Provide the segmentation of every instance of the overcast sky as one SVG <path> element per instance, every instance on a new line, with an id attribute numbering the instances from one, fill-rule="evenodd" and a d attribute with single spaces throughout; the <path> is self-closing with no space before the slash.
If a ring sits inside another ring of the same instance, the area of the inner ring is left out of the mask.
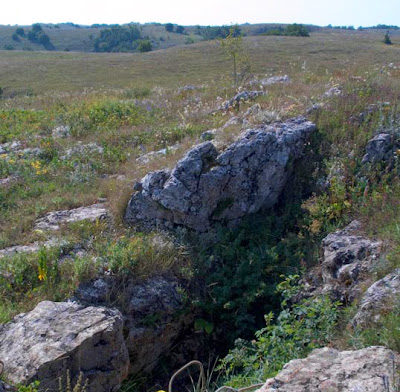
<path id="1" fill-rule="evenodd" d="M 400 25 L 400 0 L 243 0 L 200 0 L 194 1 L 164 0 L 111 0 L 106 1 L 92 0 L 2 0 L 0 11 L 0 24 L 12 24 L 29 25 L 36 22 L 53 23 L 70 22 L 89 25 L 95 23 L 101 23 L 156 22 L 165 23 L 170 22 L 185 25 L 216 25 L 236 23 L 295 23 L 293 22 L 322 25 L 343 25 L 366 26 L 380 24 L 389 24 Z"/>

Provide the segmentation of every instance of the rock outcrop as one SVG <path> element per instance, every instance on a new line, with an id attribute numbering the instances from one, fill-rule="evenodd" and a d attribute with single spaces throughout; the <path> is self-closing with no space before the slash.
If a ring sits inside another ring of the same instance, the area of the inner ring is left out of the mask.
<path id="1" fill-rule="evenodd" d="M 340 352 L 331 348 L 315 349 L 307 358 L 290 361 L 276 377 L 268 380 L 258 392 L 340 392 L 344 391 L 351 392 L 395 392 L 400 381 L 398 370 L 400 365 L 400 355 L 386 348 L 375 346 L 356 351 L 346 351 Z"/>
<path id="2" fill-rule="evenodd" d="M 153 277 L 142 283 L 128 282 L 122 282 L 114 276 L 104 277 L 81 286 L 76 293 L 76 299 L 84 304 L 108 305 L 112 304 L 122 312 L 125 321 L 124 328 L 126 334 L 125 340 L 129 353 L 131 364 L 130 372 L 150 371 L 155 367 L 161 355 L 169 352 L 175 341 L 182 332 L 192 321 L 193 316 L 182 314 L 183 301 L 178 289 L 179 285 L 175 277 Z"/>
<path id="3" fill-rule="evenodd" d="M 392 157 L 393 144 L 391 135 L 386 133 L 380 133 L 373 138 L 369 141 L 366 147 L 366 153 L 363 158 L 362 161 L 363 164 L 368 163 L 375 163 L 387 160 Z"/>
<path id="4" fill-rule="evenodd" d="M 315 269 L 305 278 L 306 288 L 311 296 L 325 294 L 329 295 L 334 300 L 338 300 L 345 304 L 351 302 L 355 299 L 360 297 L 364 286 L 372 283 L 370 272 L 372 268 L 379 258 L 382 245 L 381 241 L 374 241 L 363 236 L 355 234 L 360 228 L 360 222 L 354 221 L 343 230 L 339 230 L 328 235 L 322 242 L 322 253 L 321 264 Z"/>
<path id="5" fill-rule="evenodd" d="M 58 230 L 62 224 L 63 224 L 87 220 L 94 222 L 97 220 L 105 220 L 109 216 L 109 212 L 106 208 L 105 204 L 96 204 L 86 207 L 80 207 L 75 209 L 58 211 L 54 211 L 47 214 L 43 217 L 37 220 L 35 224 L 35 228 L 41 230 Z"/>
<path id="6" fill-rule="evenodd" d="M 132 195 L 125 214 L 125 220 L 128 224 L 141 226 L 147 228 L 172 228 L 176 225 L 181 225 L 203 233 L 218 222 L 234 225 L 243 217 L 274 205 L 278 200 L 287 182 L 293 161 L 301 157 L 310 134 L 316 129 L 315 125 L 301 117 L 289 121 L 246 131 L 241 137 L 224 151 L 219 152 L 211 142 L 205 142 L 193 148 L 180 160 L 172 171 L 160 170 L 147 174 L 136 187 L 137 192 Z"/>
<path id="7" fill-rule="evenodd" d="M 74 381 L 82 371 L 83 378 L 89 382 L 87 392 L 104 392 L 117 391 L 127 374 L 129 361 L 128 354 L 122 333 L 123 321 L 121 313 L 117 310 L 98 307 L 86 307 L 71 302 L 57 303 L 45 301 L 40 303 L 31 312 L 17 316 L 11 322 L 0 327 L 0 357 L 5 365 L 5 373 L 8 380 L 15 384 L 28 384 L 35 380 L 40 380 L 40 391 L 58 391 L 58 380 L 61 376 L 65 379 L 68 369 Z"/>
<path id="8" fill-rule="evenodd" d="M 399 304 L 400 298 L 400 269 L 397 269 L 382 279 L 379 280 L 369 287 L 363 296 L 359 305 L 358 310 L 352 321 L 353 326 L 362 327 L 366 325 L 370 325 L 378 322 L 382 314 L 387 314 L 392 311 L 395 306 Z"/>
<path id="9" fill-rule="evenodd" d="M 220 110 L 228 110 L 231 108 L 239 106 L 241 102 L 244 102 L 253 100 L 259 96 L 261 96 L 267 94 L 263 91 L 244 91 L 239 93 L 232 98 L 226 101 L 221 105 Z"/>

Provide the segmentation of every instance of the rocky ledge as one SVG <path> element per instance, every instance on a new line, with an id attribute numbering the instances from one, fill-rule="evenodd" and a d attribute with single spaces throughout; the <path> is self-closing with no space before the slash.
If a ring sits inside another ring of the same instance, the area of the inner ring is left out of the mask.
<path id="1" fill-rule="evenodd" d="M 276 204 L 285 186 L 295 160 L 301 157 L 306 143 L 310 135 L 317 127 L 301 117 L 285 122 L 248 130 L 224 151 L 218 151 L 212 142 L 206 142 L 192 148 L 177 164 L 173 170 L 161 170 L 149 173 L 135 186 L 136 191 L 132 196 L 125 214 L 125 220 L 128 224 L 141 226 L 148 229 L 159 228 L 171 229 L 178 224 L 200 232 L 205 232 L 218 222 L 232 226 L 238 223 L 244 216 L 255 213 L 264 208 L 268 208 Z"/>

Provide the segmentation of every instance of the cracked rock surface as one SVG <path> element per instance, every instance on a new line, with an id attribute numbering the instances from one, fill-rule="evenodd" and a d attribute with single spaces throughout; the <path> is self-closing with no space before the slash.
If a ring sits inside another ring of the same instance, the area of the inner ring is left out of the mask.
<path id="1" fill-rule="evenodd" d="M 100 307 L 86 307 L 70 302 L 57 303 L 48 301 L 40 302 L 31 312 L 18 315 L 10 322 L 0 327 L 0 357 L 5 365 L 5 373 L 8 380 L 15 384 L 27 384 L 38 379 L 42 391 L 58 391 L 58 382 L 59 376 L 65 378 L 68 370 L 74 383 L 81 371 L 89 383 L 87 392 L 104 392 L 117 391 L 127 374 L 129 363 L 128 352 L 124 342 L 122 330 L 123 320 L 121 313 L 117 310 Z"/>
<path id="2" fill-rule="evenodd" d="M 400 355 L 384 347 L 374 346 L 355 351 L 340 351 L 330 348 L 315 349 L 306 359 L 299 359 L 290 361 L 277 376 L 266 381 L 265 385 L 256 392 L 344 392 L 395 392 L 400 380 L 397 371 L 400 364 Z"/>
<path id="3" fill-rule="evenodd" d="M 218 151 L 212 142 L 208 141 L 194 147 L 179 161 L 173 170 L 161 170 L 149 173 L 142 179 L 137 191 L 132 196 L 125 214 L 125 221 L 129 224 L 142 226 L 146 228 L 172 228 L 176 225 L 184 226 L 200 232 L 206 231 L 218 222 L 232 226 L 238 223 L 244 216 L 255 213 L 264 208 L 272 207 L 278 200 L 285 186 L 291 172 L 292 163 L 302 155 L 306 143 L 310 135 L 316 128 L 314 124 L 300 117 L 285 122 L 248 130 L 224 151 Z"/>

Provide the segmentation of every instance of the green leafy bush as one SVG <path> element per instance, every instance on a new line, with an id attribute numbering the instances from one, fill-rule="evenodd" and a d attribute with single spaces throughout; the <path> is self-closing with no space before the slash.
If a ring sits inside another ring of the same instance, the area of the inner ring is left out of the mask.
<path id="1" fill-rule="evenodd" d="M 326 345 L 332 340 L 338 314 L 338 302 L 333 303 L 326 297 L 321 296 L 309 299 L 304 299 L 300 302 L 290 305 L 290 299 L 303 288 L 297 284 L 299 276 L 293 275 L 288 277 L 277 286 L 277 292 L 282 295 L 282 309 L 275 321 L 272 312 L 265 316 L 266 326 L 255 333 L 256 339 L 250 342 L 239 339 L 235 342 L 235 348 L 222 360 L 219 368 L 226 373 L 230 385 L 236 387 L 255 382 L 262 382 L 267 378 L 273 376 L 290 360 L 307 356 L 311 350 Z"/>

